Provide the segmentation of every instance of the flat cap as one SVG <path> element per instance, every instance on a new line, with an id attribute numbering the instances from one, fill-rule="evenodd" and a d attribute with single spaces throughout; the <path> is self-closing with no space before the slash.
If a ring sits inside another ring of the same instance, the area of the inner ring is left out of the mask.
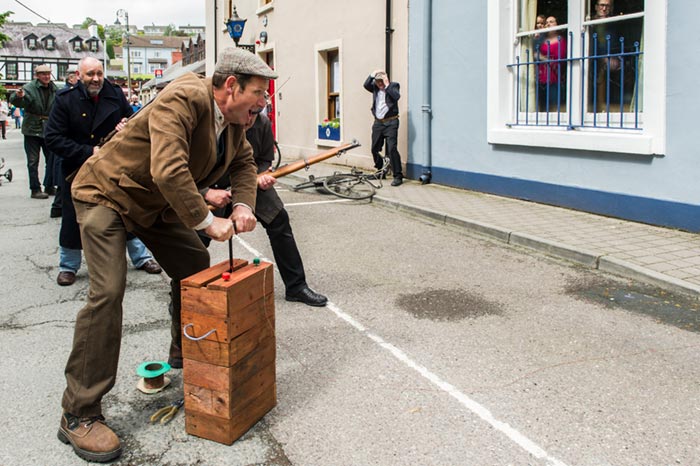
<path id="1" fill-rule="evenodd" d="M 67 70 L 67 74 L 73 74 L 77 73 L 78 69 L 78 66 L 76 65 L 70 65 Z"/>
<path id="2" fill-rule="evenodd" d="M 34 71 L 35 71 L 35 73 L 49 72 L 50 73 L 51 72 L 51 68 L 50 66 L 45 64 L 41 64 L 36 67 Z"/>
<path id="3" fill-rule="evenodd" d="M 221 51 L 216 62 L 215 71 L 226 75 L 243 74 L 257 76 L 269 79 L 276 79 L 278 76 L 260 57 L 242 48 L 228 47 Z"/>

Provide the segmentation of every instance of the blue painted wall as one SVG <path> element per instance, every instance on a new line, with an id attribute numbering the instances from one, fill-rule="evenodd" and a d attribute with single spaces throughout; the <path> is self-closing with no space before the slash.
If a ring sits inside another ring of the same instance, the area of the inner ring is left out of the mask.
<path id="1" fill-rule="evenodd" d="M 662 157 L 488 144 L 486 120 L 487 92 L 486 72 L 487 52 L 487 1 L 433 0 L 432 53 L 432 163 L 433 182 L 573 208 L 633 220 L 700 232 L 700 151 L 694 135 L 699 134 L 697 114 L 700 107 L 700 93 L 697 89 L 697 78 L 700 74 L 700 60 L 696 59 L 700 51 L 700 41 L 690 40 L 696 30 L 695 19 L 700 17 L 700 2 L 668 2 L 667 89 L 657 90 L 667 96 L 666 154 Z M 415 179 L 421 174 L 426 160 L 422 144 L 421 83 L 426 77 L 422 66 L 423 40 L 422 0 L 411 0 L 409 11 L 409 131 L 408 176 Z"/>

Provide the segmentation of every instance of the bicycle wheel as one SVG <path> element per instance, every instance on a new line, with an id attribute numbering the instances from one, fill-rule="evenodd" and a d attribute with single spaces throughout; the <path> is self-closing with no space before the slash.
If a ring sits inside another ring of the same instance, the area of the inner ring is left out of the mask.
<path id="1" fill-rule="evenodd" d="M 370 198 L 375 195 L 376 189 L 361 176 L 342 174 L 328 176 L 323 183 L 324 186 L 330 193 L 343 198 L 358 200 Z"/>

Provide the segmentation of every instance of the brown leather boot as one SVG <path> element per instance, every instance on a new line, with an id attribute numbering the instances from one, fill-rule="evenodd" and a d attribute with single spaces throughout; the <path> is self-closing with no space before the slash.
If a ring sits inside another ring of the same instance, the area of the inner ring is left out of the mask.
<path id="1" fill-rule="evenodd" d="M 119 438 L 104 422 L 104 416 L 96 416 L 79 418 L 68 413 L 64 413 L 61 419 L 61 424 L 58 433 L 58 439 L 65 444 L 70 443 L 78 456 L 88 461 L 99 462 L 108 462 L 121 455 L 121 447 Z"/>

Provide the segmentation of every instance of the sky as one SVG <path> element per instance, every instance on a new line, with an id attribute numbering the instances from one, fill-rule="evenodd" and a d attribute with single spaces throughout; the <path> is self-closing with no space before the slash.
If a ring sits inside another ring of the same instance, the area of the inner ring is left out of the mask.
<path id="1" fill-rule="evenodd" d="M 47 22 L 64 23 L 69 26 L 82 23 L 87 16 L 95 19 L 100 25 L 113 24 L 116 19 L 116 13 L 119 8 L 128 11 L 130 26 L 134 25 L 141 28 L 145 25 L 165 25 L 174 24 L 178 26 L 183 25 L 204 26 L 205 16 L 205 0 L 119 0 L 115 1 L 99 0 L 0 0 L 0 12 L 9 11 L 15 12 L 7 19 L 12 22 L 28 21 L 34 24 Z"/>

